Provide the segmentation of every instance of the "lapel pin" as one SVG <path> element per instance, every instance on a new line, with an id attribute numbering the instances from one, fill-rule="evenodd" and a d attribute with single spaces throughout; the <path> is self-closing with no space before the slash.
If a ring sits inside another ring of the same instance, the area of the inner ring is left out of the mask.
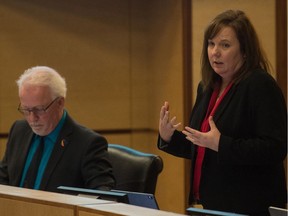
<path id="1" fill-rule="evenodd" d="M 65 140 L 63 138 L 61 141 L 61 147 L 65 147 Z"/>

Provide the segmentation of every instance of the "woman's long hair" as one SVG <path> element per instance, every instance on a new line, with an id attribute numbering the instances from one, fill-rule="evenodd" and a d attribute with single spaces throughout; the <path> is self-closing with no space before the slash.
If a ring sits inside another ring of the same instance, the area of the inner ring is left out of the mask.
<path id="1" fill-rule="evenodd" d="M 240 44 L 240 50 L 244 58 L 243 64 L 235 75 L 233 79 L 235 84 L 242 80 L 246 78 L 253 70 L 253 69 L 260 68 L 264 69 L 267 72 L 269 72 L 270 66 L 266 56 L 262 50 L 259 41 L 258 37 L 254 28 L 250 21 L 243 11 L 237 10 L 228 10 L 215 17 L 205 30 L 203 43 L 201 60 L 202 82 L 204 89 L 213 88 L 215 84 L 221 77 L 215 73 L 211 66 L 209 61 L 207 47 L 208 49 L 208 40 L 213 38 L 225 27 L 231 27 L 235 32 L 238 40 Z"/>

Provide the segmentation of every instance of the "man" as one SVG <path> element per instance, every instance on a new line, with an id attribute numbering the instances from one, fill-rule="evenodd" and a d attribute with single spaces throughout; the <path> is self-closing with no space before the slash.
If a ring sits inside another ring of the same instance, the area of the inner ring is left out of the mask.
<path id="1" fill-rule="evenodd" d="M 112 167 L 108 160 L 107 145 L 106 139 L 98 134 L 78 124 L 72 119 L 64 108 L 66 93 L 67 89 L 65 79 L 53 69 L 45 66 L 37 66 L 29 69 L 24 72 L 17 81 L 19 92 L 20 103 L 18 109 L 24 116 L 26 120 L 19 120 L 15 122 L 10 130 L 5 154 L 3 159 L 0 163 L 0 184 L 38 189 L 48 191 L 57 192 L 57 187 L 62 185 L 69 186 L 108 190 L 114 187 L 115 181 L 112 172 Z M 38 156 L 38 163 L 36 159 Z"/>

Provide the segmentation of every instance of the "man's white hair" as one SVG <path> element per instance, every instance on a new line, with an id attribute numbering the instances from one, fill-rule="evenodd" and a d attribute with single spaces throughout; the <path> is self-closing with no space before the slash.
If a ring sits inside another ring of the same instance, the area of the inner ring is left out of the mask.
<path id="1" fill-rule="evenodd" d="M 66 98 L 66 96 L 67 88 L 65 79 L 54 69 L 46 66 L 35 66 L 24 71 L 24 72 L 19 78 L 16 82 L 18 86 L 19 92 L 20 94 L 20 89 L 25 85 L 44 86 L 48 86 L 50 89 L 53 97 L 62 97 Z"/>

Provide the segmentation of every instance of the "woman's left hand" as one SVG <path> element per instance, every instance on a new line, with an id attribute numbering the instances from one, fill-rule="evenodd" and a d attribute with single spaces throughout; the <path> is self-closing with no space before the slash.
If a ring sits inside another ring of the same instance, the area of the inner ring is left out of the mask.
<path id="1" fill-rule="evenodd" d="M 211 149 L 217 152 L 218 152 L 220 136 L 221 134 L 217 128 L 213 120 L 213 118 L 211 115 L 209 118 L 210 131 L 206 132 L 201 132 L 197 130 L 191 128 L 187 126 L 184 128 L 186 129 L 181 132 L 186 135 L 186 139 L 187 139 L 193 143 L 193 144 Z"/>

